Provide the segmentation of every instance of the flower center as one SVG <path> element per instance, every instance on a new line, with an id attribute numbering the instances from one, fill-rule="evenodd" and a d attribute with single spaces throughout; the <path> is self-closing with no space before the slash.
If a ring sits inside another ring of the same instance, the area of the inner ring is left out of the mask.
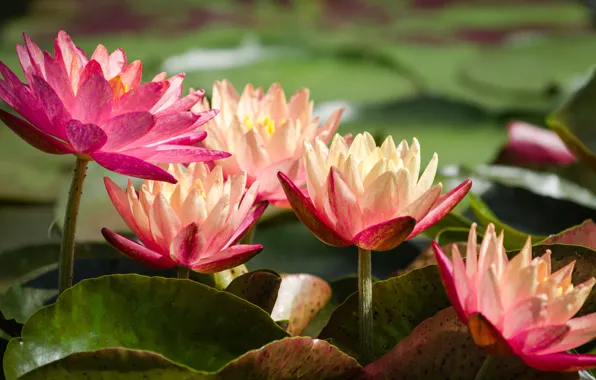
<path id="1" fill-rule="evenodd" d="M 276 128 L 275 122 L 268 114 L 263 118 L 258 119 L 256 124 L 265 129 L 270 136 L 275 132 Z M 251 130 L 256 126 L 250 114 L 245 116 L 244 123 L 247 128 L 247 132 Z M 282 122 L 279 124 L 283 124 L 283 120 Z"/>
<path id="2" fill-rule="evenodd" d="M 118 100 L 121 96 L 130 90 L 129 86 L 123 83 L 122 79 L 120 75 L 118 75 L 113 78 L 109 80 L 109 83 L 113 93 L 114 100 Z"/>

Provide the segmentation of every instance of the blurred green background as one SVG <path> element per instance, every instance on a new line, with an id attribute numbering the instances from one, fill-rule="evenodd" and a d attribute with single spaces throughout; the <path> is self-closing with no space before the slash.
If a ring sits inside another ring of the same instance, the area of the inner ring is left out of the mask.
<path id="1" fill-rule="evenodd" d="M 52 40 L 60 28 L 66 30 L 77 44 L 90 54 L 99 42 L 110 49 L 123 48 L 130 60 L 143 60 L 145 81 L 162 71 L 186 73 L 185 86 L 205 89 L 209 95 L 213 81 L 228 77 L 239 90 L 248 82 L 265 87 L 278 80 L 289 95 L 303 86 L 310 88 L 317 114 L 324 116 L 341 105 L 347 109 L 339 132 L 354 133 L 366 130 L 381 139 L 390 133 L 397 140 L 419 138 L 425 163 L 437 151 L 442 168 L 459 163 L 469 167 L 493 162 L 506 139 L 506 123 L 511 120 L 523 120 L 543 125 L 545 116 L 579 83 L 596 60 L 596 36 L 589 2 L 566 0 L 247 0 L 28 0 L 4 0 L 1 17 L 0 59 L 21 75 L 14 45 L 22 41 L 21 32 L 26 32 L 43 48 L 52 50 Z M 5 128 L 0 129 L 0 251 L 57 240 L 52 227 L 64 198 L 73 163 L 72 157 L 51 156 L 35 151 Z M 248 264 L 249 268 L 268 267 L 282 271 L 307 271 L 331 278 L 354 270 L 356 258 L 352 248 L 338 250 L 323 246 L 298 223 L 284 223 L 278 217 L 259 228 L 256 240 L 265 244 L 265 252 Z M 102 178 L 106 173 L 93 164 L 86 182 L 79 228 L 81 240 L 100 240 L 99 229 L 104 226 L 123 227 L 105 194 Z M 392 252 L 375 255 L 376 274 L 384 277 L 411 261 L 429 241 L 422 239 L 400 246 L 401 254 Z M 588 208 L 573 212 L 572 221 L 591 216 L 595 202 L 590 198 Z M 519 190 L 510 198 L 543 209 L 542 204 L 519 196 Z M 551 233 L 535 226 L 545 218 L 536 216 L 528 229 L 540 234 Z M 507 209 L 496 209 L 495 213 L 507 216 Z M 288 238 L 300 242 L 288 248 Z"/>

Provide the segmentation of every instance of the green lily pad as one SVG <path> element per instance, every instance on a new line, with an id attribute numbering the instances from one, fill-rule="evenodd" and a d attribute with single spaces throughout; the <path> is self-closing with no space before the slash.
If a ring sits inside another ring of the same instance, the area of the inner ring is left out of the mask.
<path id="1" fill-rule="evenodd" d="M 0 292 L 6 292 L 12 284 L 16 281 L 23 283 L 49 271 L 56 269 L 58 265 L 60 253 L 60 243 L 49 243 L 40 245 L 28 246 L 8 251 L 0 252 L 0 261 L 3 263 L 0 267 Z M 103 258 L 107 259 L 116 258 L 120 258 L 121 254 L 108 244 L 94 243 L 77 243 L 75 253 L 77 259 L 96 258 Z"/>
<path id="2" fill-rule="evenodd" d="M 432 316 L 438 311 L 450 305 L 449 301 L 446 295 L 436 266 L 428 266 L 410 272 L 404 275 L 373 283 L 373 311 L 374 315 L 373 356 L 376 360 L 392 348 L 399 341 L 411 333 L 418 324 Z M 343 351 L 354 357 L 358 357 L 358 344 L 359 340 L 358 321 L 358 294 L 352 294 L 333 313 L 328 323 L 318 337 L 324 339 L 329 339 Z"/>
<path id="3" fill-rule="evenodd" d="M 289 320 L 286 330 L 292 336 L 300 335 L 306 329 L 308 325 L 326 305 L 330 299 L 332 291 L 328 283 L 318 277 L 307 274 L 292 274 L 288 275 L 282 275 L 282 279 L 276 303 L 271 314 L 274 320 Z"/>
<path id="4" fill-rule="evenodd" d="M 544 240 L 541 244 L 561 244 L 580 245 L 592 249 L 596 249 L 596 223 L 591 220 L 587 220 L 579 226 L 572 227 L 556 235 L 551 236 Z"/>
<path id="5" fill-rule="evenodd" d="M 596 135 L 593 128 L 596 117 L 596 113 L 593 106 L 596 99 L 596 70 L 593 69 L 589 78 L 580 89 L 576 92 L 552 114 L 548 118 L 547 123 L 559 136 L 573 153 L 577 157 L 583 161 L 593 169 L 596 170 Z M 593 59 L 590 64 L 594 63 Z"/>
<path id="6" fill-rule="evenodd" d="M 493 223 L 497 232 L 504 231 L 505 235 L 504 245 L 507 250 L 518 249 L 522 247 L 530 235 L 517 230 L 499 220 L 497 217 L 479 197 L 472 193 L 469 193 L 468 198 L 474 215 L 480 220 L 482 224 L 486 226 L 491 223 Z M 546 237 L 538 236 L 532 236 L 533 242 L 543 241 Z"/>
<path id="7" fill-rule="evenodd" d="M 450 379 L 483 379 L 506 380 L 531 379 L 550 379 L 557 380 L 578 379 L 578 373 L 563 373 L 541 372 L 529 367 L 516 357 L 491 357 L 486 369 L 479 375 L 487 356 L 480 348 L 476 347 L 465 326 L 460 321 L 454 309 L 450 307 L 440 311 L 417 326 L 410 335 L 401 340 L 393 349 L 380 359 L 364 367 L 362 379 L 379 379 L 423 378 L 434 379 L 445 378 L 447 373 Z"/>
<path id="8" fill-rule="evenodd" d="M 257 271 L 249 272 L 235 278 L 228 286 L 225 290 L 258 306 L 270 314 L 276 302 L 282 279 L 276 272 L 267 270 L 259 270 Z"/>
<path id="9" fill-rule="evenodd" d="M 221 292 L 193 281 L 131 275 L 113 275 L 82 281 L 61 295 L 56 303 L 40 310 L 31 317 L 24 326 L 21 339 L 15 339 L 10 342 L 4 357 L 4 371 L 8 380 L 13 380 L 40 367 L 75 353 L 95 351 L 102 348 L 118 347 L 156 352 L 175 362 L 197 370 L 216 371 L 246 352 L 287 336 L 263 310 L 227 292 Z"/>
<path id="10" fill-rule="evenodd" d="M 25 375 L 21 379 L 73 380 L 78 379 L 100 380 L 108 378 L 118 380 L 145 380 L 168 379 L 205 380 L 267 379 L 276 380 L 299 378 L 329 380 L 348 378 L 359 371 L 360 367 L 356 361 L 327 342 L 310 338 L 296 337 L 283 339 L 268 344 L 261 348 L 247 352 L 215 373 L 195 370 L 170 361 L 161 355 L 149 351 L 131 350 L 119 348 L 108 348 L 91 352 L 77 353 L 39 368 Z"/>
<path id="11" fill-rule="evenodd" d="M 0 310 L 5 319 L 12 319 L 19 323 L 23 324 L 34 312 L 41 308 L 44 304 L 58 293 L 56 290 L 42 289 L 26 287 L 22 287 L 19 282 L 15 282 L 9 290 L 4 294 L 0 296 Z"/>

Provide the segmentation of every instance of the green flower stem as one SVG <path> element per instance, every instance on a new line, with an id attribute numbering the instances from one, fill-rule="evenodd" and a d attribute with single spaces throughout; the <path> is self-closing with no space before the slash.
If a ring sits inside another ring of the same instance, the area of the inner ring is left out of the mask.
<path id="1" fill-rule="evenodd" d="M 189 279 L 190 271 L 191 270 L 187 267 L 183 266 L 178 266 L 177 271 L 177 278 L 180 279 Z"/>
<path id="2" fill-rule="evenodd" d="M 371 251 L 360 248 L 358 248 L 358 281 L 359 303 L 359 326 L 360 348 L 360 363 L 363 365 L 369 364 L 372 360 L 373 354 L 373 321 L 372 298 L 372 276 Z"/>
<path id="3" fill-rule="evenodd" d="M 82 196 L 83 184 L 86 175 L 88 160 L 77 158 L 76 164 L 69 192 L 68 203 L 67 201 L 64 223 L 60 255 L 59 278 L 59 295 L 72 286 L 75 246 L 76 225 L 80 202 Z"/>

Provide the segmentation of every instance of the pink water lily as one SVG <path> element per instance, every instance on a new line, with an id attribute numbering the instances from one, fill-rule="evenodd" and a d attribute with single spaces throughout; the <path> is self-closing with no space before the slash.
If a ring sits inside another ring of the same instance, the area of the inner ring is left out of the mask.
<path id="1" fill-rule="evenodd" d="M 441 195 L 442 184 L 433 185 L 438 159 L 436 153 L 420 176 L 420 146 L 415 138 L 410 147 L 404 139 L 397 147 L 390 135 L 381 146 L 377 147 L 372 136 L 366 132 L 356 136 L 350 146 L 340 135 L 335 135 L 329 149 L 322 139 L 316 139 L 313 147 L 307 140 L 304 155 L 307 180 L 307 194 L 297 187 L 285 173 L 280 172 L 278 176 L 290 204 L 301 222 L 322 241 L 333 246 L 355 245 L 366 250 L 383 251 L 392 249 L 405 240 L 414 237 L 436 223 L 453 209 L 471 188 L 471 181 L 467 180 L 448 193 Z"/>
<path id="2" fill-rule="evenodd" d="M 204 163 L 196 163 L 184 168 L 179 164 L 169 165 L 167 171 L 178 180 L 177 184 L 146 180 L 138 193 L 130 182 L 126 190 L 122 190 L 108 178 L 104 179 L 109 196 L 120 215 L 142 244 L 123 237 L 106 228 L 102 229 L 102 233 L 108 242 L 124 254 L 151 267 L 162 269 L 178 266 L 187 267 L 200 273 L 214 273 L 235 267 L 244 263 L 262 250 L 262 245 L 235 245 L 257 221 L 267 206 L 267 201 L 255 202 L 258 189 L 258 182 L 253 183 L 246 191 L 246 174 L 240 173 L 225 179 L 219 166 L 210 171 Z"/>
<path id="3" fill-rule="evenodd" d="M 304 141 L 311 141 L 317 136 L 327 143 L 337 128 L 344 109 L 337 110 L 319 127 L 319 118 L 312 118 L 314 102 L 309 100 L 309 89 L 300 89 L 287 100 L 283 88 L 276 82 L 265 92 L 260 88 L 255 89 L 251 84 L 247 85 L 240 96 L 228 80 L 214 82 L 211 106 L 222 112 L 204 126 L 209 135 L 203 143 L 207 148 L 234 152 L 233 156 L 217 163 L 224 168 L 224 173 L 231 174 L 247 171 L 249 185 L 254 181 L 259 181 L 259 199 L 265 199 L 278 207 L 288 207 L 284 192 L 276 177 L 278 171 L 282 171 L 295 183 L 299 186 L 305 185 L 305 176 L 302 156 Z M 205 98 L 202 103 L 197 104 L 192 110 L 202 111 L 211 109 Z"/>
<path id="4" fill-rule="evenodd" d="M 577 160 L 564 143 L 555 132 L 527 123 L 519 121 L 514 121 L 509 124 L 508 129 L 508 142 L 501 152 L 500 159 L 511 164 L 544 164 L 569 165 Z"/>
<path id="5" fill-rule="evenodd" d="M 433 247 L 442 279 L 449 297 L 462 322 L 466 324 L 476 344 L 495 355 L 517 355 L 528 365 L 540 370 L 553 371 L 573 371 L 596 367 L 596 354 L 572 354 L 567 352 L 596 338 L 596 313 L 573 318 L 590 294 L 592 288 L 596 282 L 594 278 L 574 287 L 571 278 L 575 261 L 551 274 L 551 253 L 548 249 L 543 256 L 532 258 L 532 249 L 530 239 L 519 253 L 509 261 L 503 245 L 503 232 L 497 237 L 493 224 L 488 225 L 481 246 L 477 247 L 476 224 L 470 230 L 465 263 L 458 249 L 454 244 L 451 261 L 434 241 Z"/>
<path id="6" fill-rule="evenodd" d="M 0 96 L 19 116 L 0 110 L 0 119 L 27 143 L 44 152 L 54 154 L 73 154 L 82 159 L 91 160 L 112 171 L 131 176 L 173 182 L 174 178 L 161 168 L 150 163 L 186 162 L 209 161 L 230 155 L 192 145 L 206 137 L 205 132 L 195 132 L 196 128 L 214 117 L 218 111 L 191 112 L 190 108 L 200 101 L 204 91 L 195 91 L 180 99 L 184 74 L 179 74 L 167 79 L 165 73 L 159 74 L 149 83 L 141 84 L 142 63 L 138 60 L 129 64 L 125 52 L 119 49 L 109 54 L 105 46 L 99 45 L 89 59 L 64 31 L 60 31 L 54 42 L 54 54 L 43 51 L 25 34 L 25 45 L 17 45 L 17 52 L 27 83 L 23 83 L 6 65 L 0 62 Z"/>

